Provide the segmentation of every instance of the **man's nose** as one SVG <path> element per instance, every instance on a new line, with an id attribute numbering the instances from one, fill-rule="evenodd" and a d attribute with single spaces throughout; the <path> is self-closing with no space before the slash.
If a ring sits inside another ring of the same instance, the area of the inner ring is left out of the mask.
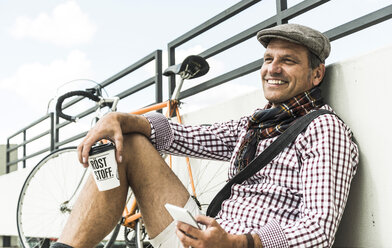
<path id="1" fill-rule="evenodd" d="M 282 71 L 281 65 L 278 61 L 274 60 L 268 65 L 268 73 L 269 71 L 270 75 L 275 74 L 280 74 Z"/>

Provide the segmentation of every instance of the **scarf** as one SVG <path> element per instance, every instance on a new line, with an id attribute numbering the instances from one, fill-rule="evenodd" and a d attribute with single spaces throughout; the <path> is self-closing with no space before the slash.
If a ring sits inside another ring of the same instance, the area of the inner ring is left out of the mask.
<path id="1" fill-rule="evenodd" d="M 273 108 L 271 103 L 268 103 L 264 109 L 256 111 L 250 118 L 249 121 L 246 134 L 238 152 L 234 165 L 240 171 L 243 169 L 254 159 L 257 147 L 260 140 L 274 137 L 279 135 L 285 131 L 297 118 L 305 115 L 314 109 L 317 109 L 323 105 L 323 101 L 319 87 L 315 87 L 310 90 L 302 93 L 284 102 Z"/>

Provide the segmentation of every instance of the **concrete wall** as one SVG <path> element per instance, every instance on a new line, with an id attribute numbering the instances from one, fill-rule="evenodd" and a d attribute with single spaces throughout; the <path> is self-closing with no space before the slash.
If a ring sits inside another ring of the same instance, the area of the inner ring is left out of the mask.
<path id="1" fill-rule="evenodd" d="M 28 169 L 23 169 L 4 175 L 0 176 L 0 236 L 2 235 L 13 236 L 17 235 L 16 218 L 16 211 L 19 194 L 23 185 L 24 181 L 28 174 L 30 170 Z"/>
<path id="2" fill-rule="evenodd" d="M 329 66 L 326 81 L 324 87 L 327 100 L 335 110 L 346 122 L 351 127 L 360 149 L 360 163 L 356 176 L 353 181 L 348 203 L 336 239 L 336 244 L 345 247 L 392 247 L 392 238 L 390 226 L 392 203 L 392 163 L 390 158 L 392 134 L 389 129 L 392 118 L 391 117 L 392 112 L 389 101 L 391 100 L 392 84 L 390 78 L 392 46 L 346 61 Z"/>
<path id="3" fill-rule="evenodd" d="M 6 154 L 7 146 L 5 145 L 0 145 L 0 175 L 2 175 L 6 173 Z M 13 161 L 17 159 L 17 150 L 14 151 L 10 153 L 10 161 Z M 17 169 L 17 165 L 12 165 L 10 168 L 10 172 L 14 171 Z M 10 146 L 11 148 L 17 146 L 11 144 Z"/>
<path id="4" fill-rule="evenodd" d="M 392 147 L 388 141 L 392 140 L 392 134 L 388 129 L 391 119 L 391 111 L 388 102 L 392 89 L 392 85 L 389 81 L 389 71 L 392 66 L 392 46 L 349 60 L 328 66 L 326 78 L 323 87 L 326 100 L 352 129 L 360 149 L 360 164 L 353 183 L 345 213 L 336 237 L 335 247 L 391 247 L 392 237 L 388 224 L 392 219 L 392 181 L 390 177 L 392 173 L 392 166 L 388 154 Z M 199 111 L 183 117 L 186 123 L 209 123 L 217 121 L 233 119 L 249 114 L 257 107 L 262 107 L 265 103 L 261 90 L 232 100 L 226 103 L 210 107 L 203 112 Z M 19 171 L 8 175 L 0 176 L 0 235 L 16 235 L 15 214 L 17 196 L 23 179 L 26 175 L 27 171 Z M 197 162 L 201 165 L 216 163 L 211 161 Z M 227 164 L 218 162 L 214 168 L 220 165 L 224 168 Z M 207 198 L 213 197 L 211 193 Z M 179 170 L 175 164 L 175 170 Z"/>
<path id="5" fill-rule="evenodd" d="M 0 175 L 2 175 L 6 173 L 6 145 L 0 145 Z"/>

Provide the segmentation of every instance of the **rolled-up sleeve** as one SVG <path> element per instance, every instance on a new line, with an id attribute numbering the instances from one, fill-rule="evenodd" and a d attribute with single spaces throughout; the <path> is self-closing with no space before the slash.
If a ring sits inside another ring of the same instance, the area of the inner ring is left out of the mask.
<path id="1" fill-rule="evenodd" d="M 229 161 L 232 156 L 234 148 L 237 142 L 239 130 L 243 130 L 243 125 L 246 125 L 247 121 L 247 117 L 242 118 L 240 121 L 230 121 L 222 123 L 217 123 L 209 125 L 186 125 L 168 121 L 164 115 L 157 113 L 150 113 L 144 116 L 149 120 L 151 127 L 151 133 L 150 140 L 157 150 L 161 152 L 179 156 L 187 156 L 191 157 Z"/>
<path id="2" fill-rule="evenodd" d="M 280 248 L 284 248 L 289 247 L 289 245 L 285 234 L 283 230 L 278 222 L 274 220 L 272 220 L 269 222 L 260 229 L 254 231 L 259 236 L 263 246 L 263 248 L 273 247 Z"/>
<path id="3" fill-rule="evenodd" d="M 168 119 L 162 114 L 154 112 L 145 115 L 145 116 L 148 120 L 150 124 L 151 130 L 150 140 L 155 147 L 158 151 L 166 150 L 171 144 L 173 141 L 173 133 L 170 126 Z"/>

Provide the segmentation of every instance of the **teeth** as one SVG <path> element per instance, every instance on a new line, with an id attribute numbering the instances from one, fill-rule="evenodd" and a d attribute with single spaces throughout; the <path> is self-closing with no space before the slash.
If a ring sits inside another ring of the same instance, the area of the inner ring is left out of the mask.
<path id="1" fill-rule="evenodd" d="M 268 80 L 268 82 L 269 84 L 280 85 L 284 84 L 286 82 L 279 80 Z"/>

